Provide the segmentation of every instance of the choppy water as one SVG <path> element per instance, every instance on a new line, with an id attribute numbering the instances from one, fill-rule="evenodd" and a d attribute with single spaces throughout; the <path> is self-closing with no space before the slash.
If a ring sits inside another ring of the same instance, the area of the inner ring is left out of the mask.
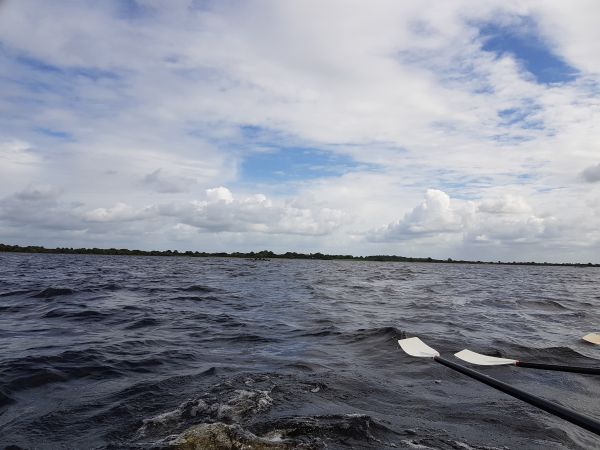
<path id="1" fill-rule="evenodd" d="M 600 438 L 432 362 L 408 357 L 398 349 L 396 338 L 416 335 L 446 355 L 464 348 L 499 356 L 585 365 L 600 365 L 600 348 L 582 342 L 580 337 L 600 326 L 600 270 L 596 268 L 538 267 L 281 260 L 264 261 L 151 257 L 0 254 L 0 448 L 185 448 L 184 439 L 231 441 L 260 448 L 430 448 L 453 449 L 526 448 L 600 448 Z M 488 367 L 481 371 L 600 419 L 600 379 L 591 375 L 566 374 L 506 367 Z"/>

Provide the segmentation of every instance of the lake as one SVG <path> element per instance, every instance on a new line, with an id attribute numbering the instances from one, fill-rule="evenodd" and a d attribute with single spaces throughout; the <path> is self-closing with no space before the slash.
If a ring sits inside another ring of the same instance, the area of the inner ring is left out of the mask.
<path id="1" fill-rule="evenodd" d="M 409 357 L 398 348 L 397 338 L 417 336 L 447 357 L 464 348 L 496 356 L 535 361 L 600 366 L 600 347 L 585 343 L 580 337 L 600 327 L 600 268 L 295 260 L 256 261 L 231 258 L 206 258 L 26 254 L 0 253 L 0 448 L 178 449 L 190 442 L 243 442 L 251 448 L 420 448 L 424 449 L 599 448 L 599 437 L 431 361 Z M 512 367 L 479 367 L 482 372 L 593 417 L 600 418 L 600 381 L 596 376 L 543 371 Z"/>

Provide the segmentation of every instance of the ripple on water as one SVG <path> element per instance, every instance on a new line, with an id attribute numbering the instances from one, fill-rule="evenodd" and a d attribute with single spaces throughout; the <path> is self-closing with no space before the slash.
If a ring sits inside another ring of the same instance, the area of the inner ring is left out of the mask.
<path id="1" fill-rule="evenodd" d="M 68 288 L 55 288 L 49 287 L 39 292 L 32 296 L 34 298 L 48 298 L 62 296 L 75 294 L 73 290 Z"/>

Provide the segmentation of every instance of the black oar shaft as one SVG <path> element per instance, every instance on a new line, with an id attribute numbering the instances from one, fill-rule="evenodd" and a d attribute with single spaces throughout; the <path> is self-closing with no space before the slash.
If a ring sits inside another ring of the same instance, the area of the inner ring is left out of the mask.
<path id="1" fill-rule="evenodd" d="M 518 361 L 514 364 L 520 367 L 548 370 L 558 371 L 565 372 L 571 372 L 585 374 L 600 374 L 600 368 L 590 367 L 569 366 L 559 365 L 555 365 L 538 363 L 534 363 Z"/>
<path id="2" fill-rule="evenodd" d="M 547 412 L 570 422 L 600 436 L 600 421 L 576 412 L 555 403 L 548 401 L 493 378 L 471 369 L 438 356 L 435 356 L 434 360 L 452 369 L 479 381 L 514 397 L 539 408 Z"/>

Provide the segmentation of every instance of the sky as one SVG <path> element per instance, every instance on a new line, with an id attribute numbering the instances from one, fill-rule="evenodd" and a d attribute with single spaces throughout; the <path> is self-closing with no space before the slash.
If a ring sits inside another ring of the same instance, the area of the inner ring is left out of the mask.
<path id="1" fill-rule="evenodd" d="M 280 0 L 104 0 L 0 0 L 0 243 L 28 245 L 219 251 L 287 251 L 366 255 L 381 254 L 494 261 L 600 262 L 600 26 L 600 3 L 595 0 L 496 1 Z"/>

